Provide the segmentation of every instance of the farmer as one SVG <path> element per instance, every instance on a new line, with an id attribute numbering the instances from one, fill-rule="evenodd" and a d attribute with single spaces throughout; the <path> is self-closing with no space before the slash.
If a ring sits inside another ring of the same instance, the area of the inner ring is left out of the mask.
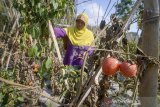
<path id="1" fill-rule="evenodd" d="M 88 16 L 84 13 L 82 13 L 77 16 L 75 25 L 67 28 L 54 28 L 55 36 L 58 38 L 63 38 L 65 46 L 66 46 L 66 51 L 65 56 L 63 60 L 64 65 L 70 65 L 76 67 L 81 68 L 83 63 L 83 56 L 85 51 L 89 48 L 92 43 L 94 39 L 93 33 L 88 29 L 87 30 L 88 20 Z M 89 55 L 94 51 L 89 50 Z"/>

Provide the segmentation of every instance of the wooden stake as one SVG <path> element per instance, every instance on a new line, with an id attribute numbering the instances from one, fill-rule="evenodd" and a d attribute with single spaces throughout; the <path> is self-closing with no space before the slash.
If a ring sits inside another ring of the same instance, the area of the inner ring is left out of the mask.
<path id="1" fill-rule="evenodd" d="M 54 33 L 52 25 L 50 19 L 49 21 L 49 30 L 51 34 L 51 36 L 54 42 L 54 46 L 55 46 L 58 57 L 60 63 L 62 63 L 62 59 L 61 55 L 57 41 Z"/>
<path id="2" fill-rule="evenodd" d="M 145 54 L 149 56 L 154 57 L 158 59 L 159 57 L 158 51 L 159 37 L 159 11 L 158 0 L 144 0 L 144 15 L 143 24 L 144 32 L 142 36 L 142 49 Z M 157 97 L 158 79 L 158 65 L 156 64 L 151 63 L 150 66 L 147 67 L 145 73 L 144 71 L 144 75 L 142 78 L 139 89 L 139 94 L 141 103 L 141 107 L 157 107 Z"/>

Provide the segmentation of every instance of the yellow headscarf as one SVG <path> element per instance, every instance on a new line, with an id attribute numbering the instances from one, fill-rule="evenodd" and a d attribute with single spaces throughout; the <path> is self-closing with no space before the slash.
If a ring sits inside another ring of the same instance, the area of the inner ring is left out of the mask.
<path id="1" fill-rule="evenodd" d="M 85 22 L 85 26 L 82 30 L 78 30 L 76 26 L 70 27 L 64 29 L 66 32 L 68 37 L 72 44 L 72 45 L 77 46 L 90 46 L 94 39 L 93 33 L 88 29 L 87 30 L 88 21 L 88 17 L 85 13 L 81 13 L 81 14 L 77 16 L 77 19 L 80 19 L 84 21 Z"/>

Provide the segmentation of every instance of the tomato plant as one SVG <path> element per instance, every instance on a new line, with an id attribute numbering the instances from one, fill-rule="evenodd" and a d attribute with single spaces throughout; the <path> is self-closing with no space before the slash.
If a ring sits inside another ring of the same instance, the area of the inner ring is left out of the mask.
<path id="1" fill-rule="evenodd" d="M 19 103 L 24 101 L 24 99 L 22 95 L 20 90 L 16 89 L 15 88 L 11 86 L 1 82 L 0 85 L 0 106 L 3 107 L 7 107 L 12 106 Z M 2 77 L 9 80 L 13 80 L 15 79 L 14 76 L 15 75 L 14 72 L 3 70 L 1 70 L 0 73 L 0 77 Z"/>
<path id="2" fill-rule="evenodd" d="M 5 42 L 4 48 L 0 49 L 0 56 L 2 59 L 3 51 L 6 47 L 6 52 L 17 53 L 8 58 L 10 56 L 4 56 L 4 60 L 2 60 L 3 67 L 1 67 L 0 77 L 4 78 L 11 81 L 25 85 L 29 85 L 30 86 L 35 85 L 42 86 L 43 82 L 44 74 L 47 79 L 50 79 L 54 70 L 59 65 L 55 65 L 56 59 L 54 56 L 54 47 L 48 48 L 48 40 L 49 36 L 48 27 L 48 20 L 51 20 L 53 22 L 57 22 L 58 19 L 60 23 L 64 17 L 69 17 L 73 16 L 74 2 L 71 0 L 15 0 L 7 0 L 3 1 L 0 1 L 0 12 L 7 14 L 5 17 L 0 14 L 1 19 L 3 18 L 4 20 L 0 20 L 0 25 L 2 25 L 0 31 L 4 30 L 1 36 L 0 43 L 5 40 L 10 42 Z M 25 98 L 22 94 L 24 94 L 20 90 L 6 84 L 2 83 L 0 90 L 0 106 L 5 107 L 3 106 L 9 107 L 18 106 L 18 103 L 22 103 Z M 17 15 L 21 17 L 18 19 L 14 29 L 12 35 L 10 35 L 10 30 L 14 23 L 16 17 L 17 19 Z M 4 5 L 5 11 L 1 12 L 1 3 L 6 5 Z M 7 59 L 10 59 L 8 63 L 9 63 L 7 68 L 6 63 Z M 13 42 L 16 41 L 16 48 Z M 7 69 L 6 71 L 2 71 L 3 69 Z M 57 68 L 55 72 L 58 72 Z M 10 49 L 13 48 L 13 51 Z M 17 30 L 18 32 L 16 36 Z M 33 97 L 30 98 L 34 99 Z"/>

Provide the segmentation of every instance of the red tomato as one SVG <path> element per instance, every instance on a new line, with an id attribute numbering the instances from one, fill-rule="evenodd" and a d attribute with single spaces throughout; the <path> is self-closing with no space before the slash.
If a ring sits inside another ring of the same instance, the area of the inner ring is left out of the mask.
<path id="1" fill-rule="evenodd" d="M 123 62 L 122 64 L 121 62 L 120 69 L 121 73 L 126 77 L 135 77 L 137 73 L 137 65 L 135 64 L 131 64 L 127 62 Z"/>
<path id="2" fill-rule="evenodd" d="M 102 62 L 102 70 L 105 75 L 112 75 L 116 73 L 116 71 L 118 71 L 120 63 L 119 62 L 116 58 L 110 57 L 109 58 L 105 58 Z"/>

